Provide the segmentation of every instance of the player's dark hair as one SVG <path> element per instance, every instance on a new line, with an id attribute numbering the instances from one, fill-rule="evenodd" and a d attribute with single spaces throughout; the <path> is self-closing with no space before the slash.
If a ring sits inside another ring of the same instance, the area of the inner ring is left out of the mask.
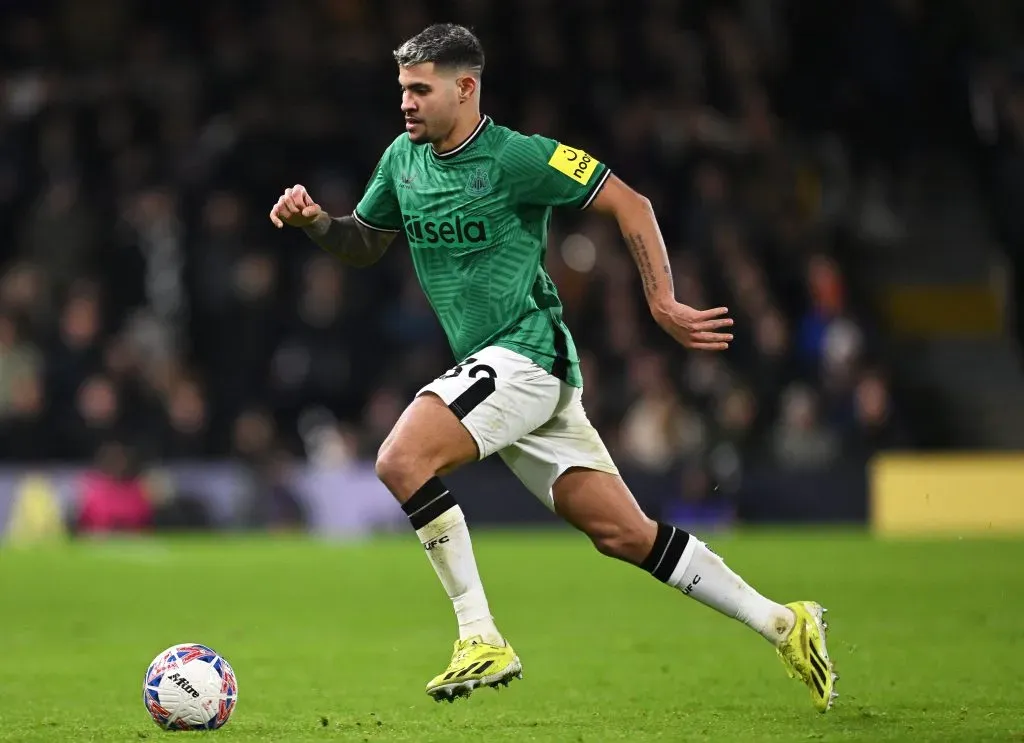
<path id="1" fill-rule="evenodd" d="M 430 62 L 437 66 L 452 69 L 470 69 L 480 76 L 484 66 L 484 51 L 479 39 L 469 30 L 463 26 L 450 23 L 442 23 L 429 26 L 419 33 L 406 41 L 392 54 L 399 65 L 405 67 Z"/>

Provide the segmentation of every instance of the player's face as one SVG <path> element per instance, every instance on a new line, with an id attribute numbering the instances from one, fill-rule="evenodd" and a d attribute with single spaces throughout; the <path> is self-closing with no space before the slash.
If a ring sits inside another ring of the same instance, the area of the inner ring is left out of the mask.
<path id="1" fill-rule="evenodd" d="M 458 102 L 458 84 L 456 75 L 438 74 L 432 62 L 399 68 L 399 80 L 403 93 L 401 109 L 405 117 L 407 134 L 414 143 L 423 144 L 442 141 L 451 131 L 455 125 Z"/>

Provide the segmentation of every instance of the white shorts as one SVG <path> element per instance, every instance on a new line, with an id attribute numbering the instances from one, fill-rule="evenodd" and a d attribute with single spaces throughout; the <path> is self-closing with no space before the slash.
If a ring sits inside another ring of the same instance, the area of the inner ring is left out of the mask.
<path id="1" fill-rule="evenodd" d="M 455 413 L 476 442 L 480 460 L 497 453 L 526 488 L 553 510 L 552 486 L 559 476 L 572 466 L 617 474 L 617 469 L 597 431 L 589 421 L 582 405 L 582 389 L 564 383 L 524 356 L 502 347 L 488 346 L 422 388 L 417 394 L 434 393 Z"/>

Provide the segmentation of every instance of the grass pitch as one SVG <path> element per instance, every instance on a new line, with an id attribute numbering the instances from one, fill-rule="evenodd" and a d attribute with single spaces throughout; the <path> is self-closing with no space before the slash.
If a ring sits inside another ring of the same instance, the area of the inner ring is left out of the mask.
<path id="1" fill-rule="evenodd" d="M 340 545 L 292 538 L 133 540 L 0 550 L 0 741 L 164 741 L 166 736 L 211 735 L 223 741 L 475 741 L 555 741 L 562 743 L 617 741 L 1024 741 L 1024 541 L 876 542 L 862 535 L 827 531 L 754 533 L 712 539 L 711 545 L 761 592 L 783 601 L 812 598 L 830 608 L 830 649 L 841 676 L 837 705 L 827 716 L 815 713 L 803 686 L 788 679 L 770 647 L 753 633 L 630 567 L 599 556 L 580 535 L 568 533 L 476 533 L 473 537 L 493 612 L 524 662 L 524 679 L 501 691 L 485 689 L 453 705 L 435 703 L 422 692 L 427 680 L 446 665 L 456 630 L 451 607 L 413 535 Z M 179 641 L 207 643 L 229 658 L 239 678 L 239 702 L 232 721 L 218 732 L 198 734 L 163 732 L 150 721 L 141 701 L 142 675 L 155 653 Z"/>

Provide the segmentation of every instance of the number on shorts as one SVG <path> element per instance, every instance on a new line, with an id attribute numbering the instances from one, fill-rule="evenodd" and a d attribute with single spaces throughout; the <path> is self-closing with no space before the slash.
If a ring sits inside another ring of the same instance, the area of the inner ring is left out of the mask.
<path id="1" fill-rule="evenodd" d="M 496 379 L 497 375 L 495 369 L 489 365 L 485 364 L 478 364 L 476 359 L 471 357 L 459 364 L 457 364 L 449 371 L 438 378 L 441 379 L 449 379 L 457 377 L 461 374 L 468 365 L 476 364 L 469 369 L 468 377 L 475 378 L 485 373 L 490 379 Z"/>

